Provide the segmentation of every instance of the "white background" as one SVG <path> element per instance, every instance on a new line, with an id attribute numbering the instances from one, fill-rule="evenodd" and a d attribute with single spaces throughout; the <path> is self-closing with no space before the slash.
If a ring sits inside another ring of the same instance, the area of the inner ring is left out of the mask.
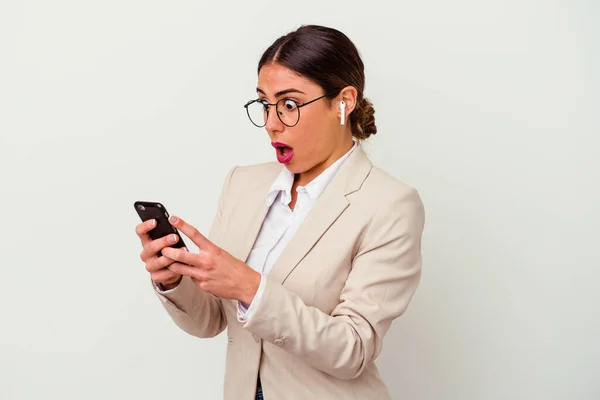
<path id="1" fill-rule="evenodd" d="M 600 399 L 600 190 L 600 97 L 599 4 L 594 1 L 361 1 L 233 2 L 108 0 L 102 1 L 3 1 L 0 5 L 0 253 L 0 399 L 219 399 L 222 395 L 225 337 L 201 341 L 182 332 L 170 321 L 151 289 L 134 229 L 138 219 L 132 205 L 135 200 L 159 201 L 206 232 L 213 217 L 222 180 L 231 166 L 274 160 L 266 133 L 250 124 L 241 105 L 255 96 L 257 62 L 263 50 L 281 35 L 309 22 L 341 29 L 357 44 L 366 65 L 367 95 L 374 102 L 379 133 L 365 145 L 374 163 L 420 191 L 428 214 L 424 243 L 423 281 L 407 313 L 393 325 L 378 363 L 395 399 L 427 400 Z"/>

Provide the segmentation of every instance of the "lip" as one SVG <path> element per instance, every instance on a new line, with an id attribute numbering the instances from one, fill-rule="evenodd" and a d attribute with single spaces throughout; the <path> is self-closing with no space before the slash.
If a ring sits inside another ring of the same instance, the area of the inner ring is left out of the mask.
<path id="1" fill-rule="evenodd" d="M 272 146 L 276 149 L 276 154 L 278 162 L 282 164 L 285 164 L 290 163 L 294 155 L 294 151 L 292 147 L 284 143 L 280 142 L 271 142 Z M 279 149 L 283 147 L 285 147 L 289 150 L 287 150 L 285 156 L 281 150 Z"/>
<path id="2" fill-rule="evenodd" d="M 292 148 L 292 147 L 282 142 L 272 142 L 271 144 L 274 148 L 283 147 L 287 147 Z"/>

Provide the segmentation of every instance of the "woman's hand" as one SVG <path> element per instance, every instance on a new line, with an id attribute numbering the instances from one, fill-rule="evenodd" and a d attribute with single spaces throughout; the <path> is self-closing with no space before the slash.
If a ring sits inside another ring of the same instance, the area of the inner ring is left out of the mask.
<path id="1" fill-rule="evenodd" d="M 153 241 L 147 233 L 156 227 L 156 221 L 153 219 L 144 222 L 136 226 L 136 232 L 141 241 L 143 248 L 140 258 L 146 265 L 146 269 L 151 275 L 152 282 L 162 284 L 165 289 L 170 289 L 176 287 L 181 279 L 181 275 L 174 272 L 166 268 L 174 263 L 174 260 L 164 256 L 158 257 L 158 252 L 175 243 L 180 239 L 175 235 L 169 235 Z"/>
<path id="2" fill-rule="evenodd" d="M 169 259 L 179 261 L 172 264 L 167 268 L 174 273 L 189 276 L 200 289 L 222 298 L 233 299 L 240 301 L 248 305 L 252 302 L 260 284 L 261 275 L 243 262 L 212 243 L 195 228 L 177 217 L 171 216 L 169 220 L 173 226 L 192 240 L 200 250 L 199 254 L 192 253 L 184 250 L 171 248 L 164 248 L 161 253 Z"/>

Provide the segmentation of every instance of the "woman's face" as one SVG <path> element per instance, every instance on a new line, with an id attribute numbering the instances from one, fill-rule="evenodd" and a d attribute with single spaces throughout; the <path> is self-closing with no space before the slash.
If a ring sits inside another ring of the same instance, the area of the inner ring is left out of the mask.
<path id="1" fill-rule="evenodd" d="M 341 126 L 340 121 L 339 101 L 342 99 L 340 95 L 330 101 L 324 98 L 300 108 L 300 117 L 298 122 L 294 127 L 285 126 L 278 117 L 274 106 L 270 107 L 265 127 L 275 151 L 278 161 L 286 166 L 288 170 L 296 174 L 303 185 L 309 182 L 349 150 L 352 144 L 352 137 L 347 125 Z M 324 90 L 319 85 L 289 69 L 276 63 L 271 63 L 263 66 L 259 73 L 257 90 L 259 98 L 272 104 L 276 103 L 281 99 L 290 99 L 301 105 L 324 95 Z"/>

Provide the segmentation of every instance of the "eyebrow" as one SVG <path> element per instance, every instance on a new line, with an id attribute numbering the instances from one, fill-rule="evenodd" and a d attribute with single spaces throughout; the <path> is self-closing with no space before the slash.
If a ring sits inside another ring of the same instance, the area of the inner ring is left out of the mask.
<path id="1" fill-rule="evenodd" d="M 299 90 L 294 88 L 289 88 L 291 89 L 287 89 L 277 92 L 275 95 L 275 97 L 279 97 L 290 93 L 296 93 L 305 94 L 305 93 Z M 262 94 L 266 96 L 266 93 L 261 89 L 257 87 L 257 92 Z"/>

